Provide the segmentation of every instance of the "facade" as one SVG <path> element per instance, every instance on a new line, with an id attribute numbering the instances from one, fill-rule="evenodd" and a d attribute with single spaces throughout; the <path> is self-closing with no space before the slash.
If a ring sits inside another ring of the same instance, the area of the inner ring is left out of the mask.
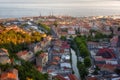
<path id="1" fill-rule="evenodd" d="M 18 70 L 16 69 L 12 69 L 6 72 L 3 72 L 0 76 L 0 80 L 19 80 L 18 75 Z"/>
<path id="2" fill-rule="evenodd" d="M 40 42 L 39 44 L 38 42 L 34 48 L 34 53 L 35 53 L 42 50 Z"/>
<path id="3" fill-rule="evenodd" d="M 26 51 L 21 51 L 17 53 L 17 56 L 22 59 L 26 61 L 32 61 L 33 60 L 35 56 L 33 52 L 29 51 L 28 51 L 24 50 Z"/>
<path id="4" fill-rule="evenodd" d="M 44 67 L 48 61 L 48 53 L 41 53 L 41 55 L 40 53 L 38 57 L 36 57 L 36 64 L 37 66 L 41 66 Z"/>
<path id="5" fill-rule="evenodd" d="M 113 36 L 113 37 L 110 41 L 112 47 L 117 47 L 118 40 L 118 36 Z"/>
<path id="6" fill-rule="evenodd" d="M 33 52 L 35 54 L 37 52 L 42 50 L 40 41 L 39 43 L 35 44 L 33 44 L 29 45 L 29 50 Z"/>
<path id="7" fill-rule="evenodd" d="M 75 35 L 76 34 L 75 29 L 71 28 L 68 28 L 68 34 L 71 35 Z"/>
<path id="8" fill-rule="evenodd" d="M 1 48 L 0 51 L 0 63 L 3 64 L 10 63 L 11 61 L 10 62 L 8 51 L 5 49 Z"/>

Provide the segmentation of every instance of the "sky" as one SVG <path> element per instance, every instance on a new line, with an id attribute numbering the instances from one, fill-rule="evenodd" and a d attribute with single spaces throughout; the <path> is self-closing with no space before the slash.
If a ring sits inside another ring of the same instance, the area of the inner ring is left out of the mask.
<path id="1" fill-rule="evenodd" d="M 45 6 L 49 6 L 47 5 L 52 6 L 119 6 L 120 4 L 120 0 L 0 0 L 1 3 L 5 3 L 6 5 L 6 3 L 19 4 L 17 3 L 21 4 L 19 3 L 24 4 L 40 4 Z"/>
<path id="2" fill-rule="evenodd" d="M 92 3 L 96 2 L 100 2 L 109 1 L 107 2 L 112 1 L 120 1 L 120 0 L 0 0 L 0 2 L 25 2 L 26 3 L 31 2 L 35 2 L 48 3 L 73 3 L 71 2 L 75 3 L 79 3 L 84 2 L 82 3 L 86 2 L 84 3 L 91 2 L 89 3 L 94 2 Z"/>
<path id="3" fill-rule="evenodd" d="M 27 15 L 29 13 L 34 15 L 33 13 L 36 13 L 35 16 L 38 12 L 41 12 L 45 14 L 47 13 L 51 13 L 49 12 L 52 11 L 57 14 L 63 14 L 61 13 L 66 14 L 79 15 L 83 14 L 82 15 L 86 14 L 87 16 L 87 14 L 94 15 L 102 15 L 106 14 L 104 15 L 111 14 L 119 14 L 120 12 L 120 0 L 0 0 L 0 14 L 1 16 L 5 15 L 3 16 L 9 15 L 9 16 L 13 15 L 17 15 L 16 16 L 25 14 Z M 6 14 L 9 12 L 11 14 Z"/>

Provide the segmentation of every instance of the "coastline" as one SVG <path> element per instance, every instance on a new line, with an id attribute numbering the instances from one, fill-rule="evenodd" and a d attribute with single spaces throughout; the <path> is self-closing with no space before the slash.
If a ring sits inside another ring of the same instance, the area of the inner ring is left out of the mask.
<path id="1" fill-rule="evenodd" d="M 120 18 L 120 14 L 118 15 L 106 15 L 92 16 L 85 16 L 77 17 L 66 15 L 59 15 L 61 16 L 57 15 L 58 16 L 54 15 L 43 16 L 29 16 L 16 18 L 11 18 L 13 17 L 9 18 L 0 18 L 0 22 L 2 20 L 12 20 L 25 19 L 37 18 L 41 18 L 42 17 L 42 18 L 53 17 L 68 17 L 81 18 Z"/>

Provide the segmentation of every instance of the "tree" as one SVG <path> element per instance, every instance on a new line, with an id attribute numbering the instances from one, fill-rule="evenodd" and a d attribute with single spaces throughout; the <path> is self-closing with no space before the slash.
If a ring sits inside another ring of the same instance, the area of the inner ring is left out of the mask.
<path id="1" fill-rule="evenodd" d="M 45 33 L 50 33 L 50 27 L 44 24 L 40 23 L 38 23 L 38 26 L 42 27 L 45 31 L 46 30 L 48 31 Z"/>
<path id="2" fill-rule="evenodd" d="M 56 28 L 58 26 L 58 22 L 56 20 L 53 25 L 55 25 Z"/>
<path id="3" fill-rule="evenodd" d="M 89 56 L 89 52 L 85 45 L 83 44 L 84 43 L 80 44 L 79 48 L 80 54 L 84 59 L 86 57 Z"/>
<path id="4" fill-rule="evenodd" d="M 77 45 L 78 48 L 80 52 L 80 54 L 83 58 L 87 56 L 89 56 L 89 52 L 87 48 L 86 39 L 82 36 L 78 36 L 80 37 L 75 37 L 74 40 Z"/>
<path id="5" fill-rule="evenodd" d="M 48 79 L 48 75 L 47 74 L 43 74 L 37 71 L 35 67 L 29 62 L 26 62 L 22 60 L 22 65 L 20 66 L 15 66 L 16 70 L 17 68 L 19 72 L 19 76 L 20 80 L 26 80 L 27 78 L 35 80 L 47 80 Z"/>
<path id="6" fill-rule="evenodd" d="M 73 39 L 73 36 L 71 35 L 68 37 L 71 39 Z"/>
<path id="7" fill-rule="evenodd" d="M 66 36 L 61 36 L 60 39 L 64 41 L 66 40 Z"/>
<path id="8" fill-rule="evenodd" d="M 35 31 L 34 33 L 33 31 L 31 35 L 27 34 L 29 33 L 24 33 L 24 29 L 22 32 L 14 31 L 16 30 L 11 30 L 7 31 L 6 28 L 0 35 L 0 48 L 3 48 L 8 49 L 9 52 L 12 53 L 12 54 L 17 52 L 21 50 L 27 49 L 27 45 L 33 42 L 37 42 L 41 41 L 41 39 L 44 34 L 40 34 L 40 33 Z"/>
<path id="9" fill-rule="evenodd" d="M 86 69 L 84 64 L 83 63 L 79 63 L 78 66 L 78 70 L 79 68 L 80 75 L 82 79 L 82 80 L 86 78 L 84 77 L 88 75 L 88 70 Z"/>
<path id="10" fill-rule="evenodd" d="M 92 34 L 96 32 L 96 30 L 90 29 L 90 32 L 89 30 L 91 37 L 92 35 Z"/>
<path id="11" fill-rule="evenodd" d="M 97 67 L 93 70 L 96 70 L 92 73 L 95 75 L 98 75 L 98 71 L 100 70 L 98 66 L 96 66 Z"/>
<path id="12" fill-rule="evenodd" d="M 85 57 L 84 62 L 86 68 L 87 66 L 87 68 L 91 66 L 91 61 L 89 57 Z"/>

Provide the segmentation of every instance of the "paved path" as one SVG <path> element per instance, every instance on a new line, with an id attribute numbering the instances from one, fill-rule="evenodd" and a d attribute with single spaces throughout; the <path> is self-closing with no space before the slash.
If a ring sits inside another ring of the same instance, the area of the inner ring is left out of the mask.
<path id="1" fill-rule="evenodd" d="M 77 57 L 74 50 L 72 49 L 71 48 L 72 60 L 72 64 L 73 70 L 78 79 L 80 80 L 80 75 L 78 71 L 77 64 Z"/>

